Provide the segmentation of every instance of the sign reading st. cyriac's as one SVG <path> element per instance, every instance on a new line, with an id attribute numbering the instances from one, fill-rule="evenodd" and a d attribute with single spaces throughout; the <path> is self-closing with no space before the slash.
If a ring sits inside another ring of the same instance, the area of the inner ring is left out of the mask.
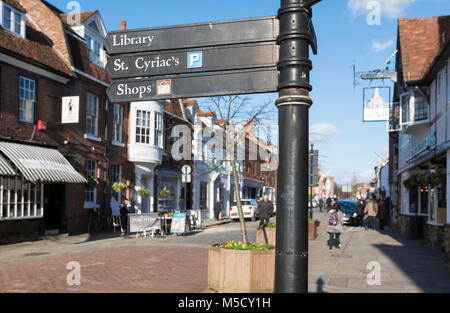
<path id="1" fill-rule="evenodd" d="M 149 76 L 219 71 L 256 68 L 275 67 L 278 60 L 279 48 L 275 41 L 260 43 L 229 45 L 214 47 L 187 49 L 172 51 L 141 53 L 111 56 L 106 68 L 110 77 L 115 78 L 143 77 Z"/>

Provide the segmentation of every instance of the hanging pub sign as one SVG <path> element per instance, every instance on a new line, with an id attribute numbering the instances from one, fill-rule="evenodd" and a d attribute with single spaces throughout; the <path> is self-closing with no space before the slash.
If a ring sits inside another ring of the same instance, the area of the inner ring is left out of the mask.
<path id="1" fill-rule="evenodd" d="M 62 111 L 61 123 L 64 124 L 75 124 L 79 123 L 79 96 L 73 96 L 71 97 L 63 97 L 62 100 L 62 108 L 61 113 Z"/>
<path id="2" fill-rule="evenodd" d="M 363 122 L 373 122 L 388 121 L 390 113 L 390 103 L 391 91 L 390 87 L 365 87 L 363 93 L 363 101 L 364 105 L 363 110 Z"/>

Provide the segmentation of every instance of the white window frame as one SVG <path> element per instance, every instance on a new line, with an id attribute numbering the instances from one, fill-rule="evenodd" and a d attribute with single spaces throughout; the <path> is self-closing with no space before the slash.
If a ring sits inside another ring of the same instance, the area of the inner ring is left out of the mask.
<path id="1" fill-rule="evenodd" d="M 122 165 L 118 164 L 112 164 L 111 167 L 111 175 L 112 183 L 121 182 L 122 180 Z M 115 195 L 118 203 L 121 203 L 122 199 L 121 198 L 121 194 L 120 192 L 118 193 L 113 190 L 112 191 L 113 195 Z M 118 168 L 118 173 L 117 171 Z"/>
<path id="2" fill-rule="evenodd" d="M 135 130 L 135 137 L 134 139 L 136 144 L 147 145 L 153 145 L 152 138 L 153 129 L 152 126 L 153 120 L 152 115 L 153 117 L 152 111 L 140 109 L 136 109 Z M 142 136 L 146 139 L 143 143 L 142 141 Z M 144 120 L 148 123 L 147 124 L 143 124 Z M 138 133 L 138 129 L 139 127 L 140 131 Z M 138 139 L 138 135 L 139 137 L 139 142 Z M 142 117 L 146 117 L 145 119 Z"/>
<path id="3" fill-rule="evenodd" d="M 117 104 L 114 104 L 113 119 L 113 135 L 112 142 L 114 145 L 123 146 L 123 127 L 124 109 L 121 105 Z"/>
<path id="4" fill-rule="evenodd" d="M 1 13 L 1 22 L 2 28 L 13 34 L 22 38 L 25 39 L 26 35 L 26 21 L 25 14 L 12 7 L 4 2 L 2 2 Z M 10 25 L 8 29 L 5 24 L 4 26 L 5 8 L 9 9 L 11 11 L 10 16 Z M 19 32 L 15 32 L 15 26 L 17 22 L 16 18 L 17 18 L 18 15 L 20 18 L 20 28 Z"/>
<path id="5" fill-rule="evenodd" d="M 411 105 L 411 94 L 408 90 L 408 92 L 402 93 L 400 96 L 400 124 L 401 126 L 410 125 L 411 123 L 412 118 Z M 404 96 L 408 96 L 409 102 L 409 108 L 408 113 L 409 111 L 409 117 L 408 121 L 404 122 L 403 121 L 403 105 L 404 107 L 403 98 Z"/>
<path id="6" fill-rule="evenodd" d="M 85 189 L 84 198 L 84 208 L 87 209 L 99 208 L 99 206 L 97 203 L 97 188 L 90 189 L 92 190 Z M 93 177 L 98 180 L 98 161 L 96 160 L 85 160 L 85 177 L 87 180 L 92 175 L 88 175 L 87 171 L 89 166 L 91 174 L 93 172 L 94 175 Z M 93 201 L 87 201 L 87 194 L 92 192 L 93 196 Z M 92 170 L 92 164 L 93 166 L 93 171 Z"/>
<path id="7" fill-rule="evenodd" d="M 103 39 L 99 38 L 98 36 L 94 35 L 90 31 L 86 31 L 85 40 L 86 45 L 88 49 L 89 54 L 89 58 L 92 63 L 97 65 L 101 67 L 105 67 L 104 56 L 105 54 L 103 44 Z M 97 46 L 98 48 L 98 54 L 96 51 Z"/>
<path id="8" fill-rule="evenodd" d="M 21 177 L 13 177 L 15 178 L 0 177 L 0 221 L 14 220 L 37 219 L 43 218 L 44 214 L 44 183 L 34 184 L 27 182 Z M 26 200 L 25 197 L 25 192 L 26 194 Z"/>
<path id="9" fill-rule="evenodd" d="M 36 95 L 36 80 L 20 75 L 19 78 L 19 111 L 18 115 L 19 117 L 19 122 L 30 123 L 34 123 L 35 119 Z M 31 118 L 27 120 L 27 112 L 30 114 Z M 21 112 L 24 112 L 24 116 L 21 117 Z M 34 88 L 30 88 L 32 84 Z M 21 84 L 23 81 L 23 85 Z"/>
<path id="10" fill-rule="evenodd" d="M 85 134 L 85 138 L 90 139 L 97 141 L 99 141 L 98 135 L 98 131 L 99 109 L 99 98 L 95 95 L 88 92 L 86 96 L 86 119 Z M 92 129 L 88 129 L 88 118 L 92 118 L 94 122 L 94 129 L 95 127 L 94 133 L 91 133 Z M 89 111 L 93 111 L 88 108 L 93 104 L 94 105 L 95 111 L 95 115 L 91 115 Z M 93 103 L 89 100 L 93 99 Z"/>
<path id="11" fill-rule="evenodd" d="M 154 129 L 153 130 L 153 134 L 154 134 L 152 139 L 153 141 L 153 146 L 163 149 L 163 145 L 164 135 L 163 137 L 164 131 L 163 114 L 160 112 L 153 112 L 153 125 Z M 159 142 L 157 144 L 156 140 L 158 137 Z"/>

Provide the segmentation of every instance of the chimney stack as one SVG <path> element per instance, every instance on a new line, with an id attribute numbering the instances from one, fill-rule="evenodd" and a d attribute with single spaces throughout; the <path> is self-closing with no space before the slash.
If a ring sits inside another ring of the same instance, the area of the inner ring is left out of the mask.
<path id="1" fill-rule="evenodd" d="M 121 22 L 121 30 L 126 30 L 127 22 L 125 19 L 122 19 Z"/>

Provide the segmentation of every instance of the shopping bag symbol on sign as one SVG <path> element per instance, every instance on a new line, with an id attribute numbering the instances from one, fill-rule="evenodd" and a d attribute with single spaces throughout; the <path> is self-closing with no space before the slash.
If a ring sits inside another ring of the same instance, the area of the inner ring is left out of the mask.
<path id="1" fill-rule="evenodd" d="M 171 80 L 158 80 L 157 83 L 157 95 L 171 95 Z"/>

